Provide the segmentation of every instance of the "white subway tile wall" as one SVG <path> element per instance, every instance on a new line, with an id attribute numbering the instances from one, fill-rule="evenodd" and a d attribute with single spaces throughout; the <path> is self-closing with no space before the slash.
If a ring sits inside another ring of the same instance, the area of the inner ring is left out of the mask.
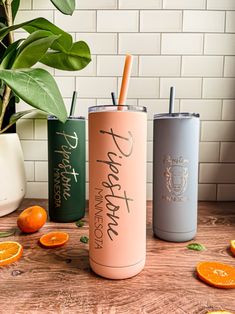
<path id="1" fill-rule="evenodd" d="M 183 22 L 183 31 L 188 32 L 224 32 L 225 11 L 184 11 Z"/>
<path id="2" fill-rule="evenodd" d="M 182 28 L 182 11 L 178 11 L 174 10 L 175 11 L 165 10 L 152 10 L 150 11 L 140 11 L 140 31 L 143 32 L 180 32 Z"/>
<path id="3" fill-rule="evenodd" d="M 226 56 L 225 59 L 224 72 L 224 76 L 227 77 L 235 77 L 235 57 L 231 56 Z"/>
<path id="4" fill-rule="evenodd" d="M 184 9 L 182 10 L 191 9 L 205 9 L 206 5 L 206 0 L 163 0 L 163 8 L 166 9 Z"/>
<path id="5" fill-rule="evenodd" d="M 119 92 L 125 53 L 134 54 L 134 61 L 127 104 L 146 106 L 148 111 L 147 174 L 147 197 L 152 200 L 152 166 L 153 114 L 168 111 L 169 86 L 176 85 L 175 111 L 199 112 L 201 116 L 199 187 L 199 200 L 235 200 L 235 10 L 235 0 L 83 0 L 76 1 L 76 9 L 72 17 L 63 15 L 54 8 L 49 0 L 22 0 L 16 23 L 39 16 L 45 17 L 70 33 L 75 40 L 84 40 L 89 44 L 92 55 L 92 61 L 86 69 L 78 72 L 66 72 L 50 69 L 50 73 L 54 75 L 65 101 L 68 111 L 71 101 L 72 93 L 75 88 L 79 92 L 75 114 L 87 117 L 88 106 L 111 104 L 110 91 Z M 48 196 L 47 155 L 47 123 L 44 114 L 29 114 L 16 125 L 21 141 L 24 154 L 27 180 L 27 197 L 35 198 Z M 24 110 L 30 107 L 21 101 L 17 106 L 17 110 Z M 21 30 L 17 31 L 15 36 L 16 40 L 23 34 Z"/>

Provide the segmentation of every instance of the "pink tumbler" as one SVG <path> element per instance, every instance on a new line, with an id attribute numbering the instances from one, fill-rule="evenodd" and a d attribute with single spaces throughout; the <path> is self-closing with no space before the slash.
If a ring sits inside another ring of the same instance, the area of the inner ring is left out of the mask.
<path id="1" fill-rule="evenodd" d="M 101 276 L 112 279 L 122 279 L 134 276 L 142 270 L 145 264 L 146 238 L 146 133 L 147 119 L 146 108 L 134 106 L 121 106 L 121 110 L 116 106 L 98 106 L 89 108 L 89 230 L 89 254 L 91 269 Z"/>

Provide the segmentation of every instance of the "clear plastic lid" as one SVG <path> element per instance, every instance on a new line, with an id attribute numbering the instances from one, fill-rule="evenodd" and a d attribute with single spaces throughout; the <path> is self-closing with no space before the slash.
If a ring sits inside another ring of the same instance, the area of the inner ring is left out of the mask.
<path id="1" fill-rule="evenodd" d="M 176 119 L 174 118 L 178 119 L 191 118 L 199 118 L 200 116 L 200 114 L 196 113 L 181 112 L 179 113 L 170 113 L 172 114 L 168 113 L 156 114 L 154 116 L 154 120 L 157 119 Z"/>
<path id="2" fill-rule="evenodd" d="M 127 105 L 123 105 L 121 106 L 121 110 L 118 109 L 118 106 L 112 105 L 98 105 L 100 106 L 95 106 L 89 107 L 89 113 L 98 112 L 125 112 L 129 111 L 136 112 L 142 112 L 146 113 L 147 111 L 146 107 L 141 106 Z"/>

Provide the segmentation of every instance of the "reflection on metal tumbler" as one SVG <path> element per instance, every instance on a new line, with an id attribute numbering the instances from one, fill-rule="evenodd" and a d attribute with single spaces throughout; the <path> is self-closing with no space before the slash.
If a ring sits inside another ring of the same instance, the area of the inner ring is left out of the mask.
<path id="1" fill-rule="evenodd" d="M 186 241 L 191 239 L 195 236 L 197 227 L 197 201 L 198 179 L 198 161 L 199 139 L 199 115 L 186 113 L 175 113 L 171 114 L 163 114 L 155 115 L 154 120 L 154 137 L 153 160 L 153 230 L 155 235 L 165 240 L 176 242 Z"/>

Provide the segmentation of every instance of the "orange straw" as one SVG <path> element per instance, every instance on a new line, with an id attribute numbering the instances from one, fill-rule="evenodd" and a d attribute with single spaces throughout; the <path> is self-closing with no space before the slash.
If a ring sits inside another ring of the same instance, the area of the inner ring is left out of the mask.
<path id="1" fill-rule="evenodd" d="M 122 108 L 121 106 L 125 105 L 127 96 L 128 89 L 130 77 L 133 60 L 133 56 L 131 55 L 126 55 L 125 64 L 123 72 L 123 75 L 121 87 L 118 104 L 118 110 L 122 110 Z"/>

